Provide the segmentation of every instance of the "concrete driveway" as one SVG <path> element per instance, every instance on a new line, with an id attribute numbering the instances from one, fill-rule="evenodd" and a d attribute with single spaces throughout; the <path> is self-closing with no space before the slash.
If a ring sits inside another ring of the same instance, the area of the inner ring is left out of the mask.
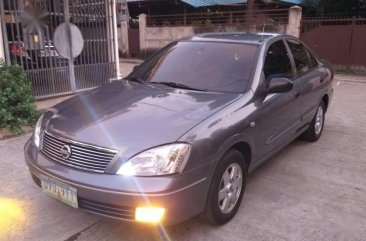
<path id="1" fill-rule="evenodd" d="M 42 194 L 41 190 L 32 181 L 25 167 L 23 157 L 23 146 L 30 135 L 0 142 L 0 240 L 126 240 L 281 240 L 366 240 L 366 91 L 366 83 L 348 82 L 337 82 L 334 100 L 327 114 L 325 131 L 319 142 L 310 144 L 302 141 L 296 141 L 258 169 L 251 175 L 242 204 L 235 218 L 225 226 L 213 227 L 196 218 L 174 227 L 163 229 L 141 225 L 116 222 L 100 218 L 66 206 Z"/>

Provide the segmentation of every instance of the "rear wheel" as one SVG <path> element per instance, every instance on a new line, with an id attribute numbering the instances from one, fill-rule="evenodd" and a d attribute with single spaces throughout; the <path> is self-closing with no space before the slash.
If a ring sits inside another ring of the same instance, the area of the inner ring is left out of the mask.
<path id="1" fill-rule="evenodd" d="M 240 206 L 245 188 L 247 172 L 247 167 L 243 156 L 238 150 L 230 150 L 223 157 L 218 165 L 212 181 L 204 214 L 205 218 L 211 223 L 217 225 L 221 225 L 226 223 L 232 219 Z"/>
<path id="2" fill-rule="evenodd" d="M 315 116 L 307 130 L 302 134 L 301 139 L 303 139 L 307 141 L 314 142 L 318 141 L 322 134 L 324 126 L 325 118 L 325 105 L 323 101 L 321 101 L 320 105 L 319 105 Z"/>

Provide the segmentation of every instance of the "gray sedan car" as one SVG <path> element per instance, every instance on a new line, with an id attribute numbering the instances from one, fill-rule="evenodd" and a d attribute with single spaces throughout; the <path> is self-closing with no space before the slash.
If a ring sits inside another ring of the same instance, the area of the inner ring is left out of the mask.
<path id="1" fill-rule="evenodd" d="M 213 224 L 224 224 L 234 216 L 241 203 L 248 174 L 284 147 L 298 137 L 314 142 L 319 139 L 323 131 L 325 115 L 333 93 L 333 73 L 330 65 L 318 58 L 305 44 L 291 36 L 271 34 L 213 33 L 199 35 L 173 42 L 150 57 L 125 78 L 76 96 L 46 111 L 37 123 L 34 134 L 25 147 L 26 163 L 33 179 L 47 194 L 73 207 L 103 216 L 121 220 L 167 224 L 175 224 L 200 214 Z"/>

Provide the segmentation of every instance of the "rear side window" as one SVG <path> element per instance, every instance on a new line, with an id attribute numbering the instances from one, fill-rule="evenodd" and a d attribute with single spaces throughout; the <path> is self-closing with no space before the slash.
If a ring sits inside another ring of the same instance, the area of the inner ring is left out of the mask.
<path id="1" fill-rule="evenodd" d="M 308 50 L 308 52 L 310 60 L 310 64 L 311 68 L 314 68 L 318 66 L 318 63 L 316 59 L 312 53 Z"/>
<path id="2" fill-rule="evenodd" d="M 266 55 L 265 60 L 263 71 L 265 75 L 266 80 L 276 77 L 292 78 L 293 74 L 290 59 L 287 50 L 283 41 L 279 40 L 271 45 L 268 50 Z"/>
<path id="3" fill-rule="evenodd" d="M 305 73 L 311 69 L 311 66 L 308 54 L 308 52 L 304 45 L 299 42 L 292 40 L 288 39 L 287 42 L 290 49 L 294 58 L 294 61 L 296 66 L 296 70 L 298 74 L 302 74 Z"/>

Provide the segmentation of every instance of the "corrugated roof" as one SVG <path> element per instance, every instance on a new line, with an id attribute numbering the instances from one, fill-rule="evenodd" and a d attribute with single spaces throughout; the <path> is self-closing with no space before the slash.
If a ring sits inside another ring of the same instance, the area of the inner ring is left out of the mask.
<path id="1" fill-rule="evenodd" d="M 304 0 L 278 0 L 278 2 L 282 2 L 286 3 L 293 4 L 301 5 L 303 1 Z"/>
<path id="2" fill-rule="evenodd" d="M 248 1 L 246 0 L 180 0 L 194 7 L 215 6 L 213 5 L 227 5 L 236 4 L 245 3 Z"/>
<path id="3" fill-rule="evenodd" d="M 201 7 L 219 5 L 225 5 L 238 4 L 242 4 L 247 2 L 247 0 L 180 0 L 194 7 Z M 281 2 L 292 4 L 301 4 L 302 2 L 302 0 L 276 0 L 274 1 Z M 127 2 L 132 2 L 145 1 L 147 0 L 127 0 Z"/>

